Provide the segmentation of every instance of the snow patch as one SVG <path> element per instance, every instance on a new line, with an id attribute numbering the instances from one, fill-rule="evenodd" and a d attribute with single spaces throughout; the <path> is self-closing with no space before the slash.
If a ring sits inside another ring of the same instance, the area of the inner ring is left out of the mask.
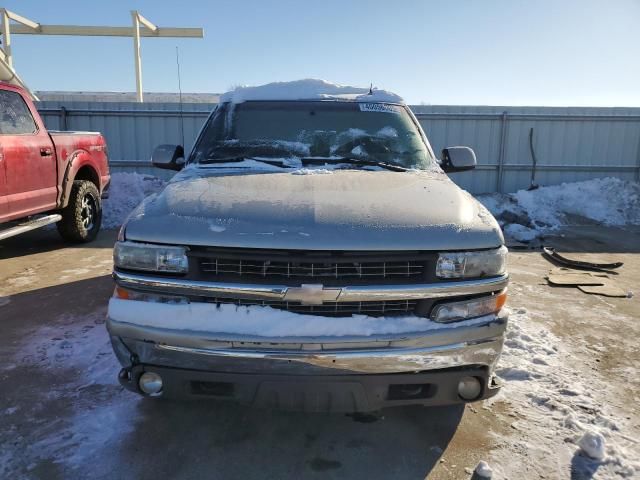
<path id="1" fill-rule="evenodd" d="M 293 175 L 319 175 L 332 174 L 333 172 L 332 170 L 325 168 L 301 168 L 290 173 Z"/>
<path id="2" fill-rule="evenodd" d="M 351 150 L 351 154 L 355 155 L 356 156 L 367 156 L 367 154 L 366 152 L 361 145 L 358 145 Z"/>
<path id="3" fill-rule="evenodd" d="M 386 126 L 381 129 L 377 132 L 377 136 L 391 138 L 397 138 L 398 134 L 396 129 L 390 126 Z"/>
<path id="4" fill-rule="evenodd" d="M 539 235 L 539 231 L 535 229 L 527 227 L 521 224 L 513 223 L 514 224 L 509 224 L 504 227 L 504 234 L 518 241 L 523 242 L 528 242 L 534 239 Z"/>
<path id="5" fill-rule="evenodd" d="M 0 469 L 7 478 L 24 478 L 20 473 L 25 466 L 28 471 L 44 461 L 61 465 L 72 470 L 110 461 L 104 455 L 104 451 L 115 451 L 129 432 L 133 431 L 142 414 L 138 410 L 139 396 L 123 392 L 116 379 L 116 374 L 120 367 L 113 353 L 105 325 L 105 311 L 100 311 L 91 315 L 80 317 L 65 316 L 37 329 L 29 334 L 24 344 L 17 346 L 13 360 L 17 368 L 23 367 L 59 378 L 49 390 L 31 392 L 39 398 L 39 407 L 33 409 L 10 407 L 1 413 L 13 416 L 7 420 L 7 432 L 29 432 L 13 436 L 13 440 L 0 450 Z M 61 404 L 69 411 L 58 417 L 43 415 L 42 410 Z M 66 479 L 73 475 L 63 475 Z"/>
<path id="6" fill-rule="evenodd" d="M 220 98 L 220 102 L 242 103 L 248 101 L 289 100 L 345 100 L 367 102 L 405 103 L 401 97 L 389 91 L 373 88 L 370 94 L 370 89 L 366 87 L 355 87 L 336 84 L 318 79 L 303 79 L 298 81 L 280 82 L 275 82 L 259 86 L 242 86 L 224 94 Z"/>
<path id="7" fill-rule="evenodd" d="M 636 455 L 637 443 L 627 432 L 633 425 L 616 413 L 607 397 L 608 386 L 589 371 L 582 369 L 568 345 L 546 328 L 537 319 L 548 319 L 545 312 L 529 312 L 523 308 L 511 313 L 503 353 L 495 373 L 504 380 L 504 386 L 497 396 L 484 402 L 484 407 L 491 410 L 496 403 L 508 404 L 517 420 L 510 425 L 519 432 L 517 437 L 496 433 L 498 447 L 491 452 L 495 472 L 502 478 L 518 478 L 525 469 L 531 468 L 547 478 L 564 478 L 563 469 L 570 468 L 577 478 L 592 478 L 582 474 L 597 471 L 597 478 L 604 479 L 634 478 L 640 471 L 640 464 Z M 553 301 L 548 297 L 540 301 Z"/>
<path id="8" fill-rule="evenodd" d="M 109 191 L 109 197 L 103 201 L 103 215 L 102 224 L 103 228 L 117 228 L 122 225 L 133 209 L 139 205 L 145 197 L 158 192 L 164 187 L 165 183 L 164 181 L 154 176 L 136 173 L 120 172 L 116 172 L 111 175 L 111 183 Z"/>
<path id="9" fill-rule="evenodd" d="M 534 190 L 521 190 L 512 194 L 492 194 L 478 195 L 477 199 L 496 217 L 503 227 L 506 234 L 520 241 L 530 241 L 544 233 L 556 230 L 574 221 L 570 216 L 577 216 L 609 226 L 640 225 L 640 183 L 626 181 L 616 178 L 608 177 L 539 188 Z"/>
<path id="10" fill-rule="evenodd" d="M 540 188 L 532 191 L 520 190 L 515 195 L 518 204 L 527 211 L 534 224 L 538 225 L 556 227 L 562 226 L 567 214 L 578 215 L 608 225 L 640 224 L 640 184 L 636 182 L 627 182 L 617 178 L 608 177 L 573 183 L 564 183 L 560 185 Z"/>
<path id="11" fill-rule="evenodd" d="M 593 459 L 602 461 L 605 457 L 605 440 L 602 434 L 596 431 L 588 431 L 579 439 L 578 445 L 586 455 Z"/>
<path id="12" fill-rule="evenodd" d="M 491 479 L 493 474 L 493 471 L 489 465 L 486 461 L 481 460 L 478 464 L 475 469 L 475 474 L 481 478 Z"/>

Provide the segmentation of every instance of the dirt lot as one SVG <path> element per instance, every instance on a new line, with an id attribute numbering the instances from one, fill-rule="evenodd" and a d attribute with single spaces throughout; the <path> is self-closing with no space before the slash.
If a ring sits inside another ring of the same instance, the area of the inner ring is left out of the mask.
<path id="1" fill-rule="evenodd" d="M 110 349 L 104 325 L 107 302 L 112 290 L 110 275 L 114 231 L 103 232 L 95 243 L 80 247 L 64 246 L 53 231 L 34 232 L 0 244 L 0 472 L 2 478 L 367 478 L 412 478 L 451 479 L 472 478 L 472 469 L 482 458 L 492 464 L 496 478 L 632 478 L 640 473 L 636 458 L 640 458 L 639 359 L 640 230 L 593 227 L 575 227 L 548 241 L 567 251 L 590 252 L 586 258 L 613 257 L 626 263 L 617 280 L 624 289 L 636 293 L 635 298 L 609 298 L 587 295 L 573 288 L 550 288 L 543 279 L 551 265 L 536 251 L 513 251 L 510 257 L 511 286 L 509 304 L 513 313 L 507 345 L 499 373 L 506 383 L 501 395 L 486 404 L 436 409 L 412 408 L 386 410 L 375 416 L 309 415 L 256 410 L 220 403 L 174 403 L 149 401 L 123 390 L 115 380 L 118 367 Z M 589 459 L 576 446 L 583 432 L 593 430 L 604 433 L 607 457 L 601 463 Z"/>

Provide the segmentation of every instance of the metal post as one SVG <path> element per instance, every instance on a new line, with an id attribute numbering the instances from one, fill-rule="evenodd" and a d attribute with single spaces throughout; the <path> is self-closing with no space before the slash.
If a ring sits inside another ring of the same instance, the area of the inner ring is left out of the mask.
<path id="1" fill-rule="evenodd" d="M 143 103 L 142 78 L 141 58 L 140 49 L 140 19 L 137 11 L 131 11 L 133 26 L 134 56 L 136 79 L 136 84 L 137 102 Z"/>
<path id="2" fill-rule="evenodd" d="M 639 138 L 637 153 L 637 159 L 635 176 L 635 180 L 636 182 L 640 182 L 640 140 Z"/>
<path id="3" fill-rule="evenodd" d="M 67 111 L 65 107 L 61 105 L 60 112 L 60 128 L 65 131 L 68 130 L 67 119 Z"/>
<path id="4" fill-rule="evenodd" d="M 498 163 L 497 168 L 497 180 L 496 189 L 500 194 L 503 190 L 503 178 L 505 158 L 506 147 L 508 114 L 507 111 L 504 111 L 501 116 L 501 129 L 499 151 Z"/>
<path id="5" fill-rule="evenodd" d="M 3 50 L 5 54 L 8 65 L 13 68 L 11 45 L 10 23 L 10 19 L 8 14 L 6 10 L 2 9 L 1 13 L 2 13 L 3 42 Z"/>

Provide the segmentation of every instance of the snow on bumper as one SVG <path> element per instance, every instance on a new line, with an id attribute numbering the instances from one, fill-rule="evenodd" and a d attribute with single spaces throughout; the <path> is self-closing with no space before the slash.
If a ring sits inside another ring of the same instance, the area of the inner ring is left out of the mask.
<path id="1" fill-rule="evenodd" d="M 232 373 L 330 374 L 334 375 L 360 373 L 366 374 L 416 372 L 473 365 L 487 367 L 491 372 L 501 353 L 507 319 L 506 312 L 451 324 L 438 324 L 422 317 L 377 318 L 362 316 L 339 318 L 301 315 L 264 307 L 219 306 L 202 303 L 175 305 L 115 299 L 110 300 L 107 326 L 110 333 L 116 354 L 124 367 L 129 367 L 134 363 Z"/>

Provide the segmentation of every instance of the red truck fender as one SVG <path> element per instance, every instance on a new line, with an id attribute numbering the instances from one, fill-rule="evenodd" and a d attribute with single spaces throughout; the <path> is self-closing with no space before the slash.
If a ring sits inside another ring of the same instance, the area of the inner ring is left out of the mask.
<path id="1" fill-rule="evenodd" d="M 69 154 L 63 163 L 66 165 L 60 185 L 60 197 L 58 203 L 60 208 L 67 207 L 71 190 L 74 180 L 87 180 L 93 182 L 101 195 L 104 191 L 108 184 L 108 176 L 104 177 L 99 174 L 104 170 L 88 150 L 78 149 Z M 107 149 L 103 146 L 90 147 L 94 149 L 99 148 L 103 151 Z"/>

